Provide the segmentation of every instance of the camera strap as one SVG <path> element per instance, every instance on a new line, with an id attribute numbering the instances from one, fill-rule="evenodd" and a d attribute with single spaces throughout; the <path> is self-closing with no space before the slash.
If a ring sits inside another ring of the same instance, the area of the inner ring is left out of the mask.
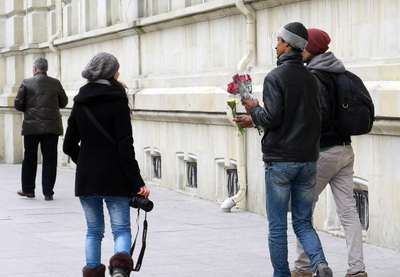
<path id="1" fill-rule="evenodd" d="M 146 246 L 146 242 L 148 225 L 147 218 L 147 212 L 145 212 L 145 218 L 143 224 L 142 242 L 142 246 L 137 260 L 136 265 L 133 270 L 134 271 L 139 271 L 141 267 L 143 258 L 145 252 Z M 138 216 L 136 221 L 137 223 L 137 232 L 132 246 L 130 251 L 130 255 L 132 256 L 135 248 L 138 236 L 138 235 L 140 231 L 139 223 L 140 209 L 138 209 Z"/>
<path id="2" fill-rule="evenodd" d="M 97 128 L 108 140 L 114 144 L 116 144 L 116 142 L 115 140 L 104 128 L 96 119 L 90 111 L 88 107 L 85 105 L 81 105 L 81 106 L 83 110 L 92 122 Z"/>

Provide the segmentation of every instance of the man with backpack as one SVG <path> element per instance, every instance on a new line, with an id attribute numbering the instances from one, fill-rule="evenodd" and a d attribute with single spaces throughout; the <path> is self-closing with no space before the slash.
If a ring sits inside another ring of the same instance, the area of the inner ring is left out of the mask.
<path id="1" fill-rule="evenodd" d="M 314 206 L 320 195 L 329 182 L 336 205 L 339 218 L 344 229 L 348 251 L 348 261 L 349 267 L 347 271 L 346 277 L 367 277 L 365 270 L 365 265 L 363 259 L 363 250 L 362 231 L 359 216 L 356 207 L 356 201 L 353 197 L 353 176 L 354 154 L 351 144 L 351 139 L 350 135 L 339 132 L 340 128 L 337 124 L 336 118 L 340 112 L 336 107 L 337 103 L 338 77 L 347 72 L 342 62 L 334 56 L 333 52 L 327 52 L 331 40 L 328 34 L 322 30 L 316 29 L 308 29 L 308 43 L 303 53 L 303 60 L 314 75 L 318 78 L 320 85 L 322 120 L 320 144 L 320 153 L 317 165 L 317 181 L 315 189 Z M 312 277 L 309 260 L 300 243 L 298 242 L 297 250 L 299 255 L 295 263 L 295 268 L 291 272 L 291 277 Z"/>

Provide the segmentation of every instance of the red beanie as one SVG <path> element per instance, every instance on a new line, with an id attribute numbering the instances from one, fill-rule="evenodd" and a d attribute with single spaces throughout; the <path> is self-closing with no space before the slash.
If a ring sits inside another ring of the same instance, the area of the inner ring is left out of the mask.
<path id="1" fill-rule="evenodd" d="M 307 29 L 308 33 L 308 43 L 306 47 L 306 49 L 309 53 L 314 54 L 322 53 L 326 52 L 329 48 L 328 44 L 332 41 L 331 40 L 328 34 L 324 31 L 319 29 L 311 28 Z"/>

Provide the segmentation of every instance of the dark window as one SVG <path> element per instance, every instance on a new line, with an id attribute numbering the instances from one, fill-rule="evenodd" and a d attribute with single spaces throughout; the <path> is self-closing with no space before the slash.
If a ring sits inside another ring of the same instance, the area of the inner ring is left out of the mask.
<path id="1" fill-rule="evenodd" d="M 161 156 L 153 156 L 153 161 L 154 177 L 160 179 L 161 179 Z"/>
<path id="2" fill-rule="evenodd" d="M 187 162 L 187 187 L 196 188 L 197 188 L 197 163 L 195 162 Z"/>
<path id="3" fill-rule="evenodd" d="M 237 169 L 227 169 L 228 180 L 227 185 L 229 197 L 231 197 L 237 194 L 238 190 L 238 180 Z"/>
<path id="4" fill-rule="evenodd" d="M 359 216 L 362 228 L 362 229 L 367 230 L 368 230 L 369 224 L 369 208 L 368 195 L 368 191 L 363 190 L 359 189 L 354 189 L 354 195 L 353 195 L 356 201 L 356 206 Z"/>

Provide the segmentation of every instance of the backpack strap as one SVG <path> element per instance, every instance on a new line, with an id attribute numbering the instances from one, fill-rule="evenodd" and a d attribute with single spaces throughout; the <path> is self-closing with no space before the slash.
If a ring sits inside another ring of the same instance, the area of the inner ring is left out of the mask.
<path id="1" fill-rule="evenodd" d="M 318 80 L 321 86 L 319 94 L 320 94 L 322 118 L 323 129 L 321 130 L 323 135 L 328 136 L 332 135 L 334 133 L 336 116 L 336 100 L 337 78 L 336 74 L 327 72 L 319 70 L 310 70 Z"/>

